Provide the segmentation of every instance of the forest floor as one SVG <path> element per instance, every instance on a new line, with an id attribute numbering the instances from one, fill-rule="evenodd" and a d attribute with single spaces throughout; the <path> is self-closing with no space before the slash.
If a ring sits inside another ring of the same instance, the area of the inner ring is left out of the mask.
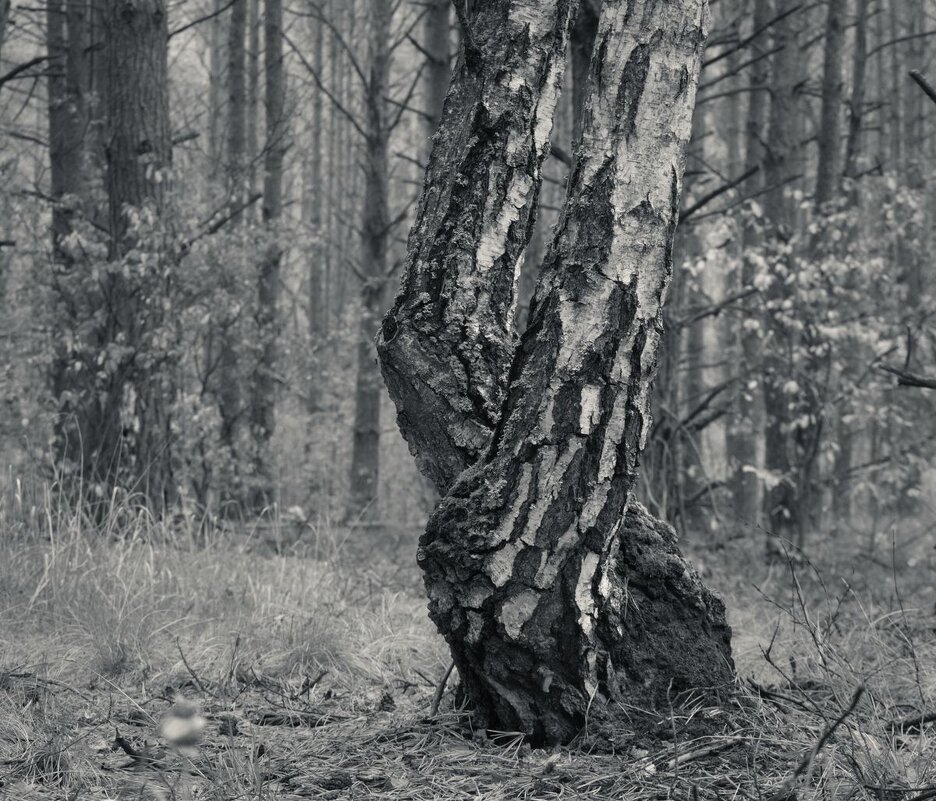
<path id="1" fill-rule="evenodd" d="M 168 534 L 125 509 L 97 534 L 46 499 L 46 505 L 0 504 L 0 799 L 195 799 L 265 801 L 308 798 L 463 799 L 850 799 L 936 800 L 936 629 L 932 533 L 917 526 L 899 537 L 882 534 L 879 553 L 815 565 L 799 558 L 762 568 L 747 537 L 717 550 L 687 548 L 729 607 L 739 680 L 736 698 L 723 709 L 692 708 L 665 715 L 621 708 L 618 729 L 586 732 L 569 747 L 533 750 L 516 735 L 473 732 L 469 717 L 455 709 L 451 686 L 431 719 L 432 698 L 448 665 L 446 649 L 426 618 L 411 532 L 390 548 L 354 548 L 367 534 L 328 527 L 296 539 L 277 527 L 237 534 Z M 196 720 L 206 723 L 196 743 L 173 746 L 170 728 Z"/>

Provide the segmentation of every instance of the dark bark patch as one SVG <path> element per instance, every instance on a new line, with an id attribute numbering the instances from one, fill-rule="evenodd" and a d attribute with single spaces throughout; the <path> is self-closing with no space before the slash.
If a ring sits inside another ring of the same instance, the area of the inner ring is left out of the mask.
<path id="1" fill-rule="evenodd" d="M 619 125 L 626 139 L 630 139 L 636 128 L 636 121 L 640 102 L 644 92 L 650 63 L 651 46 L 642 42 L 634 47 L 622 72 L 615 100 L 615 109 Z"/>

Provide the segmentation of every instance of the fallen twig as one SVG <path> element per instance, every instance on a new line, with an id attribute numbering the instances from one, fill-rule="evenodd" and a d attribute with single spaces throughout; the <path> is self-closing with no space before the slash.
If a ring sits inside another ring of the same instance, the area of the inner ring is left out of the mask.
<path id="1" fill-rule="evenodd" d="M 454 660 L 452 661 L 437 686 L 433 698 L 428 717 L 433 718 L 437 715 L 447 682 L 455 666 Z"/>

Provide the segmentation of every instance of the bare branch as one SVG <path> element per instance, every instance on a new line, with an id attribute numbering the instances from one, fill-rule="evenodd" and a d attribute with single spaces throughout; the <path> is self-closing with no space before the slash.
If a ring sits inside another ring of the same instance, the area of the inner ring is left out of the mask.
<path id="1" fill-rule="evenodd" d="M 222 14 L 233 6 L 236 0 L 230 0 L 227 4 L 216 10 L 176 29 L 170 32 L 168 36 L 170 40 L 174 37 L 202 23 L 210 20 Z"/>
<path id="2" fill-rule="evenodd" d="M 355 117 L 325 85 L 314 66 L 309 62 L 289 37 L 284 31 L 283 36 L 286 42 L 298 57 L 303 65 L 313 78 L 319 90 L 323 92 L 333 105 L 342 115 L 346 117 L 359 134 L 366 139 L 367 135 L 366 133 Z"/>

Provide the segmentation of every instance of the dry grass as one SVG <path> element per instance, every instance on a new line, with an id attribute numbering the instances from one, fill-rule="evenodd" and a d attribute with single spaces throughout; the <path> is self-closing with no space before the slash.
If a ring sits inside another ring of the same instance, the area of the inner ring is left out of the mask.
<path id="1" fill-rule="evenodd" d="M 896 557 L 866 582 L 834 580 L 807 564 L 781 565 L 752 584 L 729 570 L 710 578 L 729 595 L 740 680 L 736 698 L 726 709 L 689 709 L 663 715 L 621 708 L 614 729 L 588 730 L 572 747 L 535 751 L 511 733 L 491 737 L 475 732 L 447 693 L 438 718 L 426 720 L 436 682 L 447 666 L 445 649 L 425 618 L 417 573 L 403 560 L 351 554 L 340 530 L 306 531 L 303 556 L 275 554 L 255 531 L 238 532 L 182 522 L 170 530 L 125 504 L 96 528 L 47 491 L 29 500 L 15 489 L 0 503 L 0 799 L 200 799 L 260 801 L 307 798 L 454 799 L 458 798 L 775 799 L 877 799 L 936 799 L 936 724 L 909 720 L 936 711 L 936 650 L 931 585 L 925 568 L 902 569 Z M 174 746 L 159 728 L 179 695 L 196 702 L 208 724 L 195 747 Z M 862 688 L 856 707 L 829 733 Z M 274 539 L 296 539 L 272 523 Z"/>

